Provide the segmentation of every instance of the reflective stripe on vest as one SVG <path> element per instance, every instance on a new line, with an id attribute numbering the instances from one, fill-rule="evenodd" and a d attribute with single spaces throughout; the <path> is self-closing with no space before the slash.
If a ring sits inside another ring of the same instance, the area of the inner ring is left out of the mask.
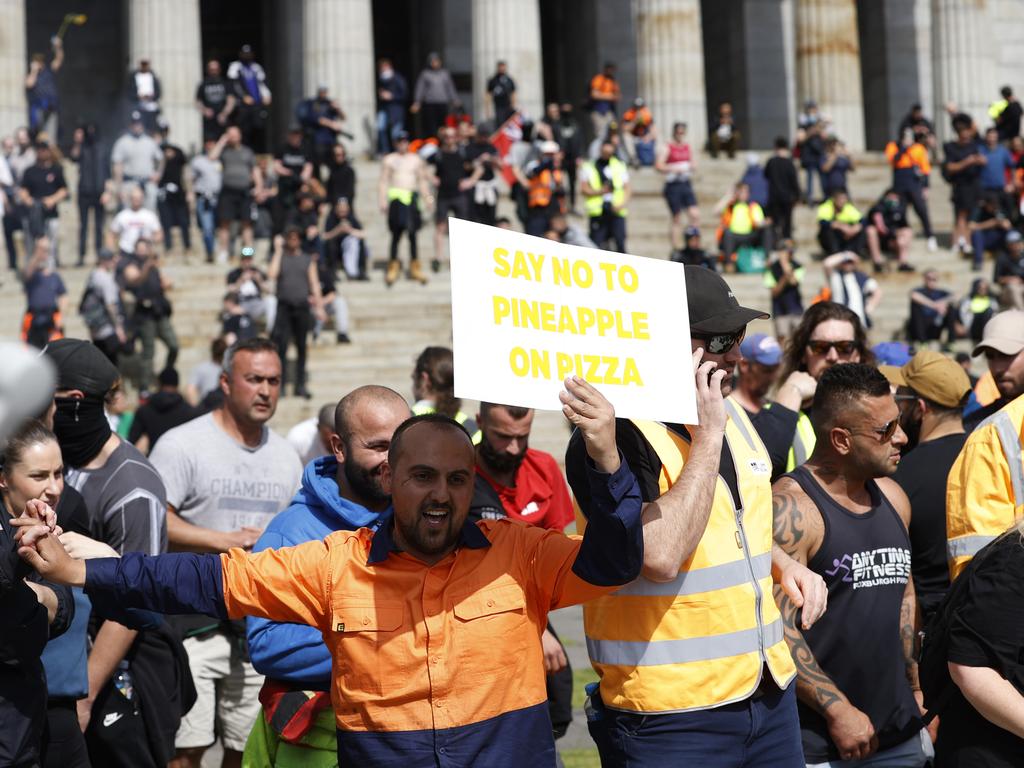
<path id="1" fill-rule="evenodd" d="M 1009 415 L 1003 411 L 999 411 L 981 425 L 991 424 L 996 430 L 1007 462 L 1013 491 L 1015 507 L 1024 506 L 1024 464 L 1022 464 L 1022 448 L 1019 435 Z"/>
<path id="2" fill-rule="evenodd" d="M 726 482 L 718 477 L 710 516 L 698 545 L 671 582 L 656 582 L 642 578 L 584 606 L 585 631 L 592 663 L 601 677 L 601 698 L 609 708 L 646 713 L 702 710 L 747 698 L 757 686 L 765 663 L 778 684 L 785 687 L 796 673 L 783 634 L 780 615 L 772 597 L 771 556 L 772 545 L 771 466 L 763 444 L 743 410 L 727 398 L 726 442 L 734 463 L 740 494 L 735 501 Z M 665 495 L 681 474 L 691 449 L 688 440 L 658 422 L 634 421 L 635 425 L 662 461 L 658 490 Z"/>
<path id="3" fill-rule="evenodd" d="M 961 557 L 966 557 L 973 558 L 977 553 L 991 542 L 998 537 L 991 535 L 976 534 L 952 539 L 947 542 L 947 556 L 950 560 Z"/>
<path id="4" fill-rule="evenodd" d="M 799 411 L 794 438 L 787 457 L 786 471 L 790 472 L 797 467 L 805 463 L 813 452 L 816 442 L 816 438 L 811 421 L 805 412 Z"/>
<path id="5" fill-rule="evenodd" d="M 625 198 L 625 192 L 624 188 L 626 172 L 626 165 L 613 156 L 609 159 L 607 167 L 610 171 L 613 190 L 612 195 L 612 203 L 617 206 L 623 205 Z M 585 197 L 585 208 L 588 216 L 593 217 L 602 215 L 604 202 L 603 194 L 598 194 Z M 604 179 L 597 169 L 596 163 L 588 163 L 584 170 L 589 174 L 588 182 L 592 189 L 601 189 L 604 184 Z M 627 211 L 623 209 L 617 214 L 623 217 L 627 215 Z"/>

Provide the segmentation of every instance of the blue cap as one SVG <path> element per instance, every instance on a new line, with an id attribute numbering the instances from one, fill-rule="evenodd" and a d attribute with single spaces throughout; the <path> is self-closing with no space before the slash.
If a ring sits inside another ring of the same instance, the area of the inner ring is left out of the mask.
<path id="1" fill-rule="evenodd" d="M 747 337 L 741 344 L 740 349 L 743 358 L 768 366 L 773 366 L 780 363 L 782 356 L 782 348 L 774 337 L 761 333 Z"/>
<path id="2" fill-rule="evenodd" d="M 877 364 L 882 365 L 903 366 L 909 362 L 912 356 L 909 346 L 906 343 L 897 341 L 879 343 L 873 347 L 873 351 L 877 359 Z"/>

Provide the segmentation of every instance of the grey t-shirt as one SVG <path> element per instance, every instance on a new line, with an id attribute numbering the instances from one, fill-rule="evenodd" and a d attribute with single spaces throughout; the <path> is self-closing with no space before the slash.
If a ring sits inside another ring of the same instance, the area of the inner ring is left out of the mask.
<path id="1" fill-rule="evenodd" d="M 145 178 L 154 174 L 159 167 L 163 156 L 159 146 L 149 135 L 136 136 L 130 133 L 125 133 L 114 144 L 110 161 L 115 164 L 123 164 L 123 176 L 133 178 Z"/>
<path id="2" fill-rule="evenodd" d="M 87 290 L 92 290 L 102 301 L 105 307 L 116 307 L 120 312 L 120 292 L 114 274 L 104 269 L 97 268 L 91 272 L 87 282 Z M 91 332 L 94 339 L 106 339 L 115 334 L 116 330 L 108 311 L 108 321 Z"/>
<path id="3" fill-rule="evenodd" d="M 68 469 L 65 480 L 83 496 L 88 513 L 90 533 L 93 537 L 106 543 L 121 554 L 135 551 L 153 555 L 167 551 L 166 515 L 167 498 L 164 484 L 154 467 L 140 451 L 123 439 L 103 466 L 94 470 Z M 287 446 L 293 455 L 295 450 Z"/>
<path id="4" fill-rule="evenodd" d="M 149 458 L 164 480 L 167 490 L 167 501 L 184 520 L 193 524 L 218 531 L 233 531 L 245 526 L 263 528 L 281 510 L 287 506 L 300 484 L 302 467 L 293 447 L 283 438 L 265 427 L 259 447 L 249 448 L 229 437 L 215 422 L 212 412 L 169 431 L 159 439 Z"/>
<path id="5" fill-rule="evenodd" d="M 216 363 L 212 361 L 206 361 L 196 366 L 193 370 L 189 380 L 189 384 L 195 387 L 197 391 L 199 399 L 201 400 L 218 387 L 222 368 L 221 364 Z"/>
<path id="6" fill-rule="evenodd" d="M 193 177 L 193 190 L 198 195 L 212 199 L 219 194 L 222 184 L 222 164 L 220 160 L 213 160 L 205 155 L 201 154 L 193 158 L 190 164 Z"/>
<path id="7" fill-rule="evenodd" d="M 222 188 L 238 191 L 246 191 L 251 187 L 252 173 L 255 163 L 255 156 L 252 150 L 244 145 L 237 147 L 225 147 L 220 154 L 220 160 L 222 164 Z"/>

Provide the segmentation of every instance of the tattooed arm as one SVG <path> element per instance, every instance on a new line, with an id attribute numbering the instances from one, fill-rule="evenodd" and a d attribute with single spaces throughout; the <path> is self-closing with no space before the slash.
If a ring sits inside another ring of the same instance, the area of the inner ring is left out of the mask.
<path id="1" fill-rule="evenodd" d="M 878 749 L 874 729 L 867 715 L 852 705 L 835 683 L 821 668 L 800 628 L 797 605 L 778 584 L 773 591 L 782 616 L 786 640 L 797 668 L 797 696 L 802 702 L 822 715 L 828 725 L 829 733 L 843 760 L 863 759 Z M 819 513 L 796 482 L 782 477 L 773 487 L 773 535 L 777 546 L 798 563 L 806 564 L 817 551 L 823 532 L 823 524 Z"/>
<path id="2" fill-rule="evenodd" d="M 912 575 L 908 573 L 908 580 L 902 600 L 900 616 L 900 632 L 907 669 L 907 678 L 915 694 L 920 692 L 916 647 L 917 634 L 921 624 L 921 616 L 918 605 Z M 881 478 L 876 481 L 880 489 L 893 506 L 908 531 L 912 513 L 910 501 L 903 489 L 894 481 L 888 478 Z"/>

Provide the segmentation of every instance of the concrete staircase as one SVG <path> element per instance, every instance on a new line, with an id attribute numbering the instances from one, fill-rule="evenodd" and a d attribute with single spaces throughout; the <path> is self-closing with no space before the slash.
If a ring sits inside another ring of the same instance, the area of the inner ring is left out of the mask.
<path id="1" fill-rule="evenodd" d="M 356 165 L 359 183 L 356 209 L 369 231 L 369 245 L 376 268 L 369 283 L 338 283 L 350 303 L 352 345 L 336 345 L 330 331 L 309 352 L 310 389 L 315 395 L 312 401 L 283 396 L 272 425 L 282 433 L 299 421 L 315 414 L 323 402 L 335 401 L 356 386 L 368 383 L 385 384 L 411 397 L 410 375 L 415 357 L 428 344 L 451 344 L 450 285 L 446 266 L 425 286 L 403 281 L 389 289 L 384 286 L 381 269 L 388 245 L 385 219 L 376 209 L 377 165 L 365 161 Z M 164 269 L 173 279 L 174 324 L 182 346 L 178 366 L 183 378 L 207 355 L 210 337 L 216 333 L 226 267 L 206 265 L 197 251 L 189 258 L 177 249 L 166 259 Z M 668 258 L 668 213 L 661 192 L 661 179 L 651 168 L 633 173 L 634 199 L 630 206 L 628 249 L 631 253 L 657 258 Z M 714 204 L 743 173 L 741 160 L 703 158 L 696 181 L 705 245 L 711 245 L 717 220 L 711 211 Z M 885 295 L 876 315 L 872 342 L 891 339 L 908 315 L 908 291 L 921 281 L 917 275 L 890 274 L 879 278 Z M 861 156 L 849 182 L 856 206 L 865 211 L 889 183 L 890 172 L 880 155 Z M 915 239 L 911 260 L 919 269 L 929 265 L 941 270 L 943 283 L 961 295 L 973 278 L 966 263 L 945 249 L 929 254 L 922 239 Z M 814 211 L 801 206 L 794 215 L 799 255 L 809 270 L 803 293 L 807 300 L 824 284 L 820 269 L 810 256 L 817 251 Z M 0 336 L 10 339 L 16 336 L 24 303 L 20 285 L 10 273 L 2 273 L 0 289 Z M 568 433 L 560 412 L 538 413 L 532 444 L 561 458 Z M 768 309 L 770 299 L 759 274 L 727 276 L 741 304 Z M 88 337 L 76 311 L 88 269 L 63 268 L 62 273 L 69 290 L 70 317 L 66 319 L 69 336 Z M 947 185 L 934 173 L 930 208 L 936 230 L 948 234 L 951 215 Z M 61 213 L 64 221 L 63 262 L 74 261 L 78 218 L 72 205 L 65 204 Z M 419 236 L 421 259 L 432 257 L 432 228 L 424 227 Z M 508 199 L 502 200 L 500 212 L 515 219 Z M 756 324 L 754 330 L 772 331 L 769 321 Z M 74 167 L 65 169 L 73 190 Z M 476 403 L 468 403 L 463 409 L 472 414 Z M 163 359 L 158 344 L 157 367 Z M 585 228 L 586 221 L 574 219 L 576 224 Z"/>

